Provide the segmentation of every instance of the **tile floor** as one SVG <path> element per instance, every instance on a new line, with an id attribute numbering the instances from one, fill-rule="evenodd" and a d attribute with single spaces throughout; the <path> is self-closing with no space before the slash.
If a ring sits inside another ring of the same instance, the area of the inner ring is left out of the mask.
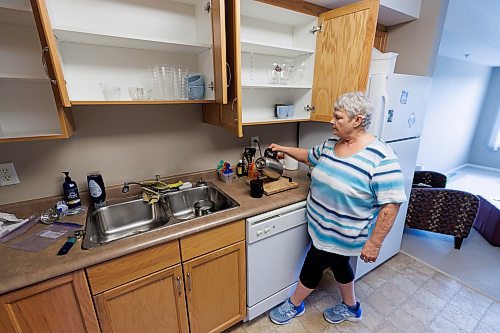
<path id="1" fill-rule="evenodd" d="M 346 322 L 336 325 L 330 324 L 323 319 L 322 310 L 339 302 L 341 298 L 331 272 L 326 271 L 320 285 L 306 300 L 306 311 L 304 315 L 293 320 L 287 325 L 279 326 L 272 323 L 266 313 L 248 323 L 241 323 L 229 329 L 224 333 L 243 333 L 320 332 L 324 333 L 337 332 L 381 332 L 385 333 L 438 332 L 442 333 L 471 332 L 500 333 L 500 304 L 405 254 L 400 253 L 387 262 L 357 281 L 355 285 L 356 295 L 363 307 L 363 320 L 359 323 Z"/>

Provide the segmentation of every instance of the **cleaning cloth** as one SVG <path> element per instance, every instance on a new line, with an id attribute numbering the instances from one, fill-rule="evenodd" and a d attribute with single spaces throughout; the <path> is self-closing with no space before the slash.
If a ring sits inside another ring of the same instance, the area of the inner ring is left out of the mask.
<path id="1" fill-rule="evenodd" d="M 21 227 L 26 223 L 29 222 L 29 219 L 18 219 L 14 214 L 4 213 L 0 212 L 0 238 L 1 238 Z"/>

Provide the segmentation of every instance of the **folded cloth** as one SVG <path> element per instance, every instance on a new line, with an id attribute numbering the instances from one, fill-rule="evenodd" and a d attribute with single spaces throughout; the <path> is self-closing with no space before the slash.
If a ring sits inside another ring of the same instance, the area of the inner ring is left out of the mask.
<path id="1" fill-rule="evenodd" d="M 22 234 L 28 230 L 40 220 L 39 216 L 32 215 L 28 220 L 29 221 L 22 223 L 18 224 L 22 224 L 14 230 L 11 231 L 0 236 L 0 243 L 3 243 L 9 241 L 9 240 Z"/>
<path id="2" fill-rule="evenodd" d="M 7 235 L 8 234 L 19 228 L 29 221 L 29 218 L 24 220 L 23 219 L 19 219 L 13 214 L 4 213 L 0 213 L 0 238 Z"/>

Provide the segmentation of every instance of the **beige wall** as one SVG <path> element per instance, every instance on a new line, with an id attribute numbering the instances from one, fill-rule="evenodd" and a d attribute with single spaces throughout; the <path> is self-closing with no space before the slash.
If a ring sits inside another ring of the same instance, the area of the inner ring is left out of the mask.
<path id="1" fill-rule="evenodd" d="M 449 0 L 422 0 L 420 15 L 419 19 L 410 22 L 397 25 L 388 28 L 388 38 L 386 51 L 399 53 L 395 69 L 395 73 L 429 76 L 433 74 L 440 42 Z"/>
<path id="2" fill-rule="evenodd" d="M 189 106 L 149 106 L 145 107 L 133 106 L 77 107 L 73 110 L 78 130 L 71 139 L 0 144 L 0 162 L 13 162 L 21 182 L 17 185 L 0 187 L 0 204 L 8 203 L 61 194 L 63 178 L 62 171 L 69 171 L 81 191 L 87 190 L 86 176 L 89 171 L 98 170 L 102 172 L 106 186 L 123 183 L 128 180 L 138 180 L 151 179 L 156 173 L 164 176 L 209 169 L 214 169 L 219 160 L 236 161 L 241 158 L 243 147 L 250 145 L 250 136 L 259 135 L 263 149 L 272 142 L 278 142 L 285 145 L 296 145 L 298 124 L 255 126 L 244 128 L 245 137 L 240 139 L 220 128 L 202 123 L 201 107 L 196 105 Z"/>

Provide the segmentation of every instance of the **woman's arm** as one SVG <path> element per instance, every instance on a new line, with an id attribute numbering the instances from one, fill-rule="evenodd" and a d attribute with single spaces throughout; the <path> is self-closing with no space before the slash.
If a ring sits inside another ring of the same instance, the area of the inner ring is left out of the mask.
<path id="1" fill-rule="evenodd" d="M 291 147 L 281 146 L 273 143 L 268 147 L 271 148 L 273 152 L 274 151 L 282 152 L 286 154 L 300 162 L 310 165 L 308 158 L 308 150 L 303 148 Z"/>
<path id="2" fill-rule="evenodd" d="M 377 218 L 374 229 L 370 237 L 365 244 L 362 250 L 360 257 L 363 261 L 368 262 L 375 262 L 379 254 L 380 249 L 385 238 L 390 231 L 397 215 L 399 210 L 400 204 L 398 203 L 390 203 L 382 205 L 382 206 Z"/>

